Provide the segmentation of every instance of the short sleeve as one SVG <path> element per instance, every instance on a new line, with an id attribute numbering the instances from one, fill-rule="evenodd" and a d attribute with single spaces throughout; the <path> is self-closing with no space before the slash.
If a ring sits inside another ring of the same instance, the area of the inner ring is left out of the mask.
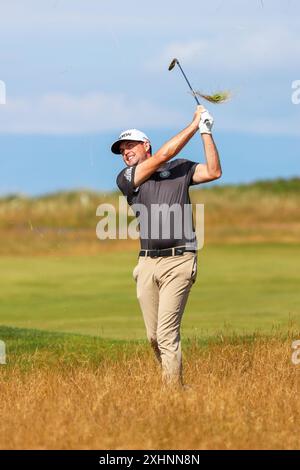
<path id="1" fill-rule="evenodd" d="M 192 179 L 195 171 L 198 164 L 199 163 L 187 160 L 186 161 L 185 163 L 186 167 L 185 171 L 186 175 L 187 185 L 190 186 L 195 184 L 197 183 L 193 183 Z"/>
<path id="2" fill-rule="evenodd" d="M 135 191 L 134 184 L 134 178 L 136 167 L 137 166 L 131 166 L 133 167 L 128 167 L 122 170 L 117 177 L 116 183 L 117 182 L 118 187 L 125 196 L 131 198 L 133 195 Z"/>

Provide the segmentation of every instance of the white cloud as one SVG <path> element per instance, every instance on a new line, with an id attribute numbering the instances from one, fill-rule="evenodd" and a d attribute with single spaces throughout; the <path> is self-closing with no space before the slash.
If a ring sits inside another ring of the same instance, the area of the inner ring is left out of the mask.
<path id="1" fill-rule="evenodd" d="M 6 105 L 0 107 L 0 133 L 21 134 L 70 134 L 99 133 L 112 130 L 117 131 L 125 128 L 138 127 L 145 129 L 166 128 L 180 129 L 186 126 L 191 120 L 191 114 L 176 111 L 142 99 L 130 100 L 121 94 L 117 95 L 100 93 L 92 93 L 80 96 L 75 96 L 62 93 L 53 93 L 36 98 L 27 99 L 8 99 Z M 216 131 L 240 132 L 277 135 L 300 135 L 299 120 L 297 110 L 300 114 L 300 106 L 291 105 L 291 116 L 280 116 L 273 114 L 269 117 L 265 115 L 256 113 L 248 115 L 234 105 L 229 107 L 224 106 L 210 109 L 215 117 L 215 127 Z"/>
<path id="2" fill-rule="evenodd" d="M 148 6 L 149 12 L 146 5 L 141 6 L 140 2 L 130 1 L 125 5 L 118 1 L 110 2 L 102 0 L 57 0 L 25 0 L 11 0 L 0 5 L 0 34 L 7 33 L 15 36 L 22 35 L 27 31 L 30 35 L 60 32 L 66 34 L 72 32 L 76 34 L 83 32 L 90 32 L 105 33 L 113 31 L 120 31 L 129 32 L 133 29 L 143 32 L 152 27 L 154 20 L 156 28 L 163 29 L 165 24 L 165 17 L 162 15 L 158 16 L 154 5 Z M 169 7 L 165 5 L 173 24 L 176 19 L 176 14 L 170 14 Z M 160 9 L 164 6 L 159 3 Z"/>
<path id="3" fill-rule="evenodd" d="M 269 25 L 257 25 L 256 28 L 235 30 L 227 27 L 222 29 L 222 34 L 218 33 L 218 28 L 213 36 L 208 35 L 205 27 L 199 35 L 201 39 L 189 41 L 181 41 L 171 42 L 165 46 L 160 54 L 154 58 L 149 59 L 144 65 L 146 69 L 154 72 L 161 68 L 165 68 L 172 58 L 177 57 L 180 61 L 182 57 L 184 64 L 196 69 L 213 71 L 217 69 L 232 73 L 248 72 L 259 69 L 264 70 L 281 69 L 285 67 L 295 67 L 298 60 L 300 45 L 300 37 L 298 31 L 280 23 Z"/>
<path id="4" fill-rule="evenodd" d="M 190 0 L 183 5 L 181 0 L 144 2 L 129 0 L 125 3 L 100 0 L 25 0 L 12 0 L 0 4 L 0 36 L 3 44 L 10 44 L 9 52 L 4 46 L 0 52 L 2 67 L 0 79 L 5 79 L 10 90 L 22 97 L 18 99 L 8 96 L 6 105 L 0 107 L 0 132 L 20 133 L 73 133 L 96 132 L 127 127 L 181 127 L 192 117 L 186 112 L 171 110 L 174 95 L 174 107 L 182 109 L 190 98 L 185 95 L 185 84 L 177 85 L 176 77 L 168 77 L 167 66 L 173 57 L 178 57 L 196 89 L 209 92 L 227 87 L 238 94 L 232 101 L 236 104 L 229 120 L 230 105 L 218 120 L 218 124 L 224 123 L 223 130 L 247 130 L 298 134 L 295 124 L 295 110 L 290 111 L 289 83 L 298 78 L 298 57 L 300 46 L 298 4 L 295 0 L 263 0 L 263 8 L 260 0 L 213 0 L 209 3 L 203 0 Z M 292 115 L 279 123 L 275 117 L 276 109 L 272 96 L 276 96 L 276 105 Z M 83 93 L 99 87 L 112 93 Z M 255 112 L 265 114 L 259 122 L 250 115 Z M 57 70 L 66 68 L 70 67 L 68 74 L 56 74 Z M 152 99 L 142 100 L 145 88 Z M 23 96 L 27 93 L 40 93 L 39 97 Z M 54 93 L 50 90 L 66 90 L 68 93 Z M 113 38 L 116 47 L 111 46 L 110 34 Z M 115 90 L 124 90 L 124 94 L 115 94 Z M 120 64 L 117 74 L 115 64 Z"/>
<path id="5" fill-rule="evenodd" d="M 274 20 L 272 19 L 283 20 L 288 15 L 290 20 L 296 20 L 298 4 L 296 0 L 263 0 L 263 8 L 261 0 L 212 0 L 208 2 L 204 0 L 189 0 L 183 4 L 182 0 L 154 0 L 150 2 L 142 2 L 138 0 L 127 0 L 126 4 L 116 0 L 109 2 L 105 0 L 42 0 L 11 0 L 6 2 L 2 1 L 0 7 L 0 34 L 4 31 L 16 36 L 24 33 L 49 32 L 59 31 L 67 33 L 85 31 L 106 31 L 112 29 L 131 33 L 133 28 L 146 34 L 155 27 L 155 35 L 164 35 L 166 31 L 187 32 L 192 30 L 200 35 L 207 30 L 207 26 L 214 29 L 214 33 L 218 32 L 219 26 L 226 24 L 239 27 L 240 22 L 256 20 L 261 18 L 266 22 Z"/>
<path id="6" fill-rule="evenodd" d="M 189 65 L 194 63 L 207 54 L 209 47 L 208 41 L 203 40 L 196 40 L 188 42 L 173 42 L 165 46 L 159 56 L 146 61 L 144 65 L 146 70 L 157 71 L 157 69 L 161 69 L 165 70 L 168 63 L 170 63 L 173 58 L 178 58 L 179 60 L 184 57 L 184 63 Z"/>
<path id="7" fill-rule="evenodd" d="M 220 119 L 220 126 L 217 125 L 218 129 L 219 130 L 228 132 L 249 133 L 261 135 L 292 136 L 296 136 L 300 137 L 299 119 L 295 118 L 286 119 L 282 117 L 273 116 L 269 117 L 265 116 L 257 117 L 252 120 L 247 117 L 240 114 L 235 116 L 229 116 L 227 115 L 225 119 Z M 299 110 L 299 116 L 300 114 L 300 108 Z"/>
<path id="8" fill-rule="evenodd" d="M 52 93 L 36 98 L 8 99 L 6 105 L 0 108 L 0 133 L 22 133 L 69 134 L 97 132 L 134 127 L 149 127 L 153 128 L 178 126 L 178 122 L 184 122 L 182 114 L 178 113 L 151 102 L 142 99 L 130 100 L 121 94 L 92 93 L 80 96 L 74 96 L 62 93 Z"/>

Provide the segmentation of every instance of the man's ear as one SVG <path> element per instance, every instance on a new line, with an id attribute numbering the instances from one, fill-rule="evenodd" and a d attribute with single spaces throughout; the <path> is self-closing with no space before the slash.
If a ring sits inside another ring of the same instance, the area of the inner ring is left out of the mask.
<path id="1" fill-rule="evenodd" d="M 147 152 L 151 152 L 150 151 L 151 146 L 149 141 L 145 141 L 144 143 L 145 147 L 145 149 Z"/>

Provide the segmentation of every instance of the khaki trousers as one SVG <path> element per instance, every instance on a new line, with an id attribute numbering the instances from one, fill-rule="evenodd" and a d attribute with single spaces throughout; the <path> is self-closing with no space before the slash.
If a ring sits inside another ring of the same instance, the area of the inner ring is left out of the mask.
<path id="1" fill-rule="evenodd" d="M 162 376 L 164 383 L 177 382 L 182 383 L 182 359 L 180 337 L 180 326 L 183 313 L 188 297 L 191 288 L 196 279 L 197 273 L 197 257 L 195 253 L 187 252 L 182 255 L 152 258 L 148 257 L 140 257 L 137 265 L 133 271 L 133 276 L 137 284 L 137 296 L 142 312 L 147 333 L 147 337 L 162 368 Z"/>

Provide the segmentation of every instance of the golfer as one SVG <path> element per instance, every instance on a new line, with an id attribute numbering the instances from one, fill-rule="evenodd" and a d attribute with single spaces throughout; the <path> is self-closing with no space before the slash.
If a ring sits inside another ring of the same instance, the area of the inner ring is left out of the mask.
<path id="1" fill-rule="evenodd" d="M 153 155 L 150 141 L 144 133 L 136 129 L 130 129 L 122 132 L 111 148 L 113 154 L 121 154 L 126 165 L 117 178 L 117 184 L 138 219 L 141 248 L 137 265 L 132 272 L 137 285 L 137 296 L 142 312 L 148 339 L 161 366 L 163 383 L 168 384 L 175 384 L 183 385 L 182 372 L 182 359 L 180 337 L 180 324 L 189 293 L 197 274 L 197 242 L 194 229 L 189 192 L 189 186 L 211 181 L 220 178 L 222 173 L 218 152 L 212 136 L 213 119 L 203 106 L 197 106 L 192 122 L 184 129 L 168 141 Z M 199 163 L 184 159 L 171 159 L 176 156 L 197 132 L 201 133 L 206 163 Z"/>

